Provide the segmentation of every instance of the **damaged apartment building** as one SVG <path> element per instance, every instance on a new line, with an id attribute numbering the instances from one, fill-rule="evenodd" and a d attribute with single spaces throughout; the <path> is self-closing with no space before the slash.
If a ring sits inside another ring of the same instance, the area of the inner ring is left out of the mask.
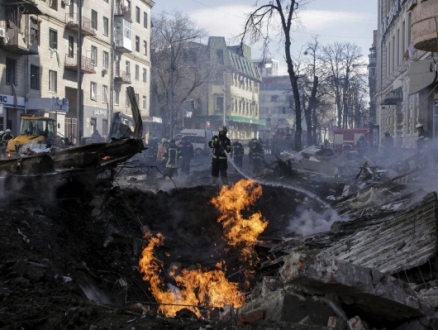
<path id="1" fill-rule="evenodd" d="M 437 69 L 435 55 L 437 51 L 437 29 L 438 3 L 434 1 L 412 0 L 379 0 L 378 5 L 378 26 L 376 48 L 377 61 L 376 65 L 377 81 L 375 98 L 376 110 L 376 123 L 380 128 L 380 138 L 388 131 L 394 138 L 397 148 L 411 149 L 416 147 L 417 131 L 415 126 L 420 123 L 433 139 L 438 134 L 435 102 L 438 98 L 438 94 L 435 90 Z"/>
<path id="2" fill-rule="evenodd" d="M 0 130 L 10 128 L 15 135 L 19 132 L 20 118 L 23 114 L 40 114 L 57 119 L 57 135 L 67 137 L 74 143 L 78 143 L 77 134 L 84 138 L 90 137 L 96 129 L 104 138 L 108 135 L 112 112 L 121 112 L 129 122 L 130 105 L 125 86 L 132 85 L 137 92 L 137 102 L 145 122 L 149 116 L 149 95 L 151 10 L 155 3 L 151 0 L 101 0 L 97 7 L 95 2 L 82 0 L 0 0 L 0 80 L 2 87 L 0 98 Z"/>

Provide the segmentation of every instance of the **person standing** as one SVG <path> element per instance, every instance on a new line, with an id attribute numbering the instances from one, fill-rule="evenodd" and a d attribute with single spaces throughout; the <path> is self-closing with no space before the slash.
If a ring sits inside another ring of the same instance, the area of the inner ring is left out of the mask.
<path id="1" fill-rule="evenodd" d="M 362 134 L 358 140 L 357 139 L 356 146 L 357 150 L 360 155 L 364 155 L 367 151 L 368 147 L 368 143 L 365 136 L 363 135 Z"/>
<path id="2" fill-rule="evenodd" d="M 190 163 L 192 159 L 194 156 L 194 150 L 193 145 L 186 137 L 182 137 L 181 141 L 178 146 L 180 150 L 182 159 L 181 160 L 181 172 L 187 175 L 189 175 L 190 171 Z"/>
<path id="3" fill-rule="evenodd" d="M 253 139 L 250 150 L 249 151 L 249 158 L 251 161 L 252 166 L 253 170 L 252 171 L 253 175 L 256 175 L 260 173 L 263 167 L 264 155 L 263 147 L 257 139 Z"/>
<path id="4" fill-rule="evenodd" d="M 228 186 L 227 167 L 228 169 L 227 154 L 231 152 L 231 144 L 230 139 L 226 136 L 227 132 L 227 128 L 223 125 L 219 130 L 219 134 L 212 137 L 208 144 L 211 149 L 212 147 L 212 167 L 211 171 L 212 181 L 212 185 L 217 185 L 218 179 L 220 174 L 223 186 Z"/>
<path id="5" fill-rule="evenodd" d="M 423 125 L 420 123 L 419 122 L 416 126 L 418 134 L 417 143 L 417 151 L 421 153 L 423 152 L 427 145 L 429 138 L 429 134 L 426 130 L 425 132 Z"/>
<path id="6" fill-rule="evenodd" d="M 244 152 L 244 148 L 242 144 L 237 140 L 235 140 L 232 145 L 232 149 L 231 154 L 233 157 L 234 164 L 238 167 L 238 169 L 242 170 L 243 158 Z"/>
<path id="7" fill-rule="evenodd" d="M 169 144 L 163 157 L 165 164 L 164 177 L 172 178 L 173 176 L 177 174 L 177 173 L 179 162 L 181 158 L 181 154 L 180 150 L 176 144 L 174 139 L 172 139 Z"/>
<path id="8" fill-rule="evenodd" d="M 392 137 L 389 132 L 390 131 L 386 131 L 382 140 L 381 145 L 382 143 L 382 148 L 385 156 L 387 155 L 391 155 L 393 151 L 394 147 L 394 141 Z"/>
<path id="9" fill-rule="evenodd" d="M 162 138 L 161 143 L 158 148 L 156 156 L 157 158 L 157 164 L 161 170 L 162 169 L 165 167 L 164 155 L 166 151 L 168 146 L 169 146 L 168 142 L 166 138 Z"/>

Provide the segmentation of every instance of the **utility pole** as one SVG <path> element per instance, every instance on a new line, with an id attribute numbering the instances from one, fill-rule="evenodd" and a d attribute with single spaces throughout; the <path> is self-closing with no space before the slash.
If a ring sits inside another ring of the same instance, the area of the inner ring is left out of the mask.
<path id="1" fill-rule="evenodd" d="M 174 134 L 173 135 L 174 117 L 174 85 L 173 87 L 174 81 L 174 58 L 173 43 L 170 43 L 170 51 L 171 55 L 170 62 L 170 139 L 172 139 Z"/>
<path id="2" fill-rule="evenodd" d="M 226 126 L 226 113 L 227 109 L 226 102 L 226 71 L 224 68 L 223 75 L 223 89 L 224 93 L 223 98 L 223 116 L 222 123 L 223 121 L 223 126 Z"/>
<path id="3" fill-rule="evenodd" d="M 78 30 L 77 53 L 77 73 L 78 71 L 77 80 L 77 138 L 76 145 L 82 145 L 83 127 L 83 108 L 82 85 L 82 0 L 78 0 L 78 24 L 79 28 Z"/>

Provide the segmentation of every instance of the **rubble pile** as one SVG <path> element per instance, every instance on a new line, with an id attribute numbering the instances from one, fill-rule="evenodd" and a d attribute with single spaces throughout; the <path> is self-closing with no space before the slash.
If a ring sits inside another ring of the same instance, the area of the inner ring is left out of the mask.
<path id="1" fill-rule="evenodd" d="M 437 195 L 424 189 L 422 177 L 430 181 L 433 175 L 419 175 L 426 165 L 412 158 L 394 165 L 380 166 L 372 159 L 353 154 L 335 155 L 317 148 L 311 148 L 289 158 L 283 154 L 260 178 L 261 184 L 251 180 L 243 180 L 236 172 L 231 177 L 234 185 L 220 189 L 194 182 L 188 187 L 154 191 L 116 187 L 88 191 L 78 182 L 67 182 L 53 190 L 53 197 L 23 192 L 4 196 L 0 214 L 0 328 L 11 329 L 279 329 L 429 330 L 438 329 L 438 320 Z M 137 187 L 147 184 L 148 174 L 129 171 L 127 182 L 135 182 Z"/>

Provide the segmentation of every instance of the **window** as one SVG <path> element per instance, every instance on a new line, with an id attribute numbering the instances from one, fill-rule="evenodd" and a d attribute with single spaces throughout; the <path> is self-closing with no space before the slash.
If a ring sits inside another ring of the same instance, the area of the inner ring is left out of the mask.
<path id="1" fill-rule="evenodd" d="M 142 107 L 143 110 L 146 110 L 146 103 L 147 99 L 146 96 L 143 96 Z"/>
<path id="2" fill-rule="evenodd" d="M 137 36 L 135 38 L 135 51 L 140 52 L 140 38 L 141 37 Z"/>
<path id="3" fill-rule="evenodd" d="M 139 72 L 140 68 L 139 65 L 135 65 L 135 80 L 139 80 Z"/>
<path id="4" fill-rule="evenodd" d="M 279 100 L 279 99 L 278 95 L 272 95 L 271 98 L 271 102 L 278 102 Z"/>
<path id="5" fill-rule="evenodd" d="M 55 10 L 58 10 L 58 0 L 49 0 L 49 7 Z"/>
<path id="6" fill-rule="evenodd" d="M 73 58 L 74 56 L 74 38 L 73 36 L 69 36 L 68 39 L 68 57 Z"/>
<path id="7" fill-rule="evenodd" d="M 49 29 L 49 47 L 52 49 L 57 49 L 57 31 L 52 29 Z"/>
<path id="8" fill-rule="evenodd" d="M 103 84 L 102 93 L 102 103 L 103 103 L 107 104 L 108 102 L 108 86 L 104 85 Z"/>
<path id="9" fill-rule="evenodd" d="M 108 36 L 109 32 L 109 21 L 107 17 L 103 17 L 103 34 L 106 36 Z"/>
<path id="10" fill-rule="evenodd" d="M 130 74 L 130 63 L 131 62 L 127 61 L 125 63 L 125 70 L 127 74 Z"/>
<path id="11" fill-rule="evenodd" d="M 98 29 L 98 15 L 96 11 L 92 10 L 91 16 L 91 20 L 92 28 L 96 30 Z"/>
<path id="12" fill-rule="evenodd" d="M 34 90 L 40 90 L 40 68 L 39 66 L 31 65 L 30 68 L 30 75 L 31 73 L 30 82 L 30 88 Z"/>
<path id="13" fill-rule="evenodd" d="M 6 83 L 9 84 L 17 85 L 16 82 L 16 60 L 7 58 L 6 61 Z"/>
<path id="14" fill-rule="evenodd" d="M 140 8 L 138 7 L 136 7 L 136 22 L 139 23 L 140 23 Z"/>
<path id="15" fill-rule="evenodd" d="M 146 57 L 148 53 L 147 51 L 147 47 L 148 47 L 147 41 L 143 41 L 143 52 Z"/>
<path id="16" fill-rule="evenodd" d="M 57 72 L 52 70 L 49 70 L 49 91 L 55 93 L 57 92 Z"/>
<path id="17" fill-rule="evenodd" d="M 145 82 L 146 84 L 147 80 L 147 69 L 145 68 L 143 68 L 143 82 Z"/>
<path id="18" fill-rule="evenodd" d="M 216 97 L 215 111 L 223 111 L 224 103 L 224 99 L 221 95 L 220 97 Z"/>
<path id="19" fill-rule="evenodd" d="M 119 105 L 120 97 L 120 88 L 115 88 L 114 91 L 114 103 L 115 105 Z"/>
<path id="20" fill-rule="evenodd" d="M 104 69 L 108 70 L 109 66 L 109 53 L 105 51 L 103 51 L 102 56 L 103 60 L 102 65 L 103 69 Z"/>
<path id="21" fill-rule="evenodd" d="M 143 21 L 144 25 L 144 28 L 148 28 L 148 13 L 144 12 L 144 18 L 143 16 L 144 23 Z"/>
<path id="22" fill-rule="evenodd" d="M 138 106 L 139 102 L 139 94 L 136 93 L 135 96 L 137 104 Z"/>
<path id="23" fill-rule="evenodd" d="M 97 92 L 97 83 L 93 82 L 91 82 L 90 85 L 90 96 L 91 100 L 92 100 L 96 101 L 97 99 L 96 90 Z"/>
<path id="24" fill-rule="evenodd" d="M 93 46 L 91 46 L 91 65 L 96 67 L 97 65 L 97 47 Z"/>

